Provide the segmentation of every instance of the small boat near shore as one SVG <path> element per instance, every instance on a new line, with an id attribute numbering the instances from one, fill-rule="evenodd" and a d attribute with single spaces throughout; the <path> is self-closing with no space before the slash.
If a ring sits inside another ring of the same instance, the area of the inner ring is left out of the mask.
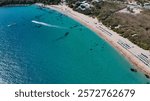
<path id="1" fill-rule="evenodd" d="M 9 27 L 17 25 L 15 24 L 17 23 L 14 23 L 7 25 Z"/>

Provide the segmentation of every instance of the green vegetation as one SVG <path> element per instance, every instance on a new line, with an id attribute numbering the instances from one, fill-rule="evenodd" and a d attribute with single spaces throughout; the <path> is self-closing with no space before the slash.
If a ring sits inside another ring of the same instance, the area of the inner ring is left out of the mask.
<path id="1" fill-rule="evenodd" d="M 98 4 L 94 4 L 94 6 L 92 10 L 92 16 L 94 16 L 98 18 L 100 20 L 105 20 L 106 19 L 114 13 L 126 7 L 126 5 L 122 3 L 108 2 L 104 1 L 106 2 L 102 2 Z"/>
<path id="2" fill-rule="evenodd" d="M 147 13 L 145 14 L 144 14 L 145 12 L 149 12 L 149 14 L 150 14 L 150 12 L 150 11 L 144 11 L 142 14 L 139 14 L 135 16 L 135 15 L 119 13 L 116 13 L 111 16 L 104 21 L 103 22 L 105 25 L 111 27 L 111 29 L 117 32 L 122 36 L 129 39 L 132 42 L 145 49 L 150 50 L 150 15 L 148 15 Z M 120 26 L 118 29 L 117 26 Z"/>
<path id="3" fill-rule="evenodd" d="M 141 14 L 133 15 L 135 14 L 119 13 L 118 11 L 126 7 L 128 5 L 123 2 L 115 2 L 112 0 L 108 0 L 106 1 L 102 1 L 99 3 L 95 3 L 93 8 L 92 8 L 90 16 L 96 17 L 105 25 L 121 35 L 122 36 L 129 39 L 132 42 L 136 44 L 142 48 L 148 50 L 150 50 L 150 10 L 144 10 Z M 78 0 L 68 0 L 69 2 L 69 6 L 71 6 L 75 4 L 75 1 L 80 1 Z M 140 4 L 144 4 L 145 2 L 150 1 L 150 0 L 137 0 Z"/>

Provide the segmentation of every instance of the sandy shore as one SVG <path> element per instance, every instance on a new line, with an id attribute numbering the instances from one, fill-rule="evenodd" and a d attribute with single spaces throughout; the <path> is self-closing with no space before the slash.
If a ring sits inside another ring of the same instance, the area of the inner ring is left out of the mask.
<path id="1" fill-rule="evenodd" d="M 123 55 L 134 65 L 135 65 L 134 67 L 145 74 L 149 76 L 150 76 L 150 57 L 150 52 L 141 48 L 134 44 L 129 41 L 129 40 L 122 37 L 120 35 L 106 27 L 95 18 L 90 17 L 85 15 L 72 10 L 72 9 L 65 5 L 50 5 L 52 6 L 47 5 L 46 7 L 57 11 L 66 15 L 78 21 L 86 26 L 92 30 L 97 33 L 97 35 L 104 39 L 109 43 Z M 146 62 L 148 62 L 149 64 L 147 64 L 145 63 L 145 59 L 146 57 Z M 142 60 L 144 57 L 144 61 Z M 144 56 L 141 55 L 145 54 L 144 55 Z"/>

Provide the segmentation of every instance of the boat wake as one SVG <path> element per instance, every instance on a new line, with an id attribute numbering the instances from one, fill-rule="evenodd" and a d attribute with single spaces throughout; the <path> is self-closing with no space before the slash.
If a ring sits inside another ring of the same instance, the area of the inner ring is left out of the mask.
<path id="1" fill-rule="evenodd" d="M 46 23 L 33 20 L 32 19 L 32 23 L 33 23 L 45 26 L 50 27 L 63 29 L 67 29 L 65 27 L 57 26 L 58 25 L 53 25 Z"/>

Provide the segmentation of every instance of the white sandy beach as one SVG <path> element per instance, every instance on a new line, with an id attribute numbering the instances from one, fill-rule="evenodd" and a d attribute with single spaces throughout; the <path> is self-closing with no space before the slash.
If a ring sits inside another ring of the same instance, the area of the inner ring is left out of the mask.
<path id="1" fill-rule="evenodd" d="M 150 76 L 150 52 L 141 48 L 136 45 L 132 43 L 127 39 L 120 36 L 120 35 L 106 27 L 95 18 L 90 17 L 85 15 L 72 10 L 72 9 L 65 5 L 50 5 L 52 6 L 47 5 L 46 7 L 50 8 L 51 9 L 55 10 L 68 16 L 78 21 L 86 26 L 92 30 L 97 33 L 97 35 L 104 39 L 120 52 L 122 54 L 133 64 L 134 64 L 136 68 L 137 66 L 136 70 L 137 69 L 145 74 Z M 37 4 L 40 5 L 42 4 Z"/>

